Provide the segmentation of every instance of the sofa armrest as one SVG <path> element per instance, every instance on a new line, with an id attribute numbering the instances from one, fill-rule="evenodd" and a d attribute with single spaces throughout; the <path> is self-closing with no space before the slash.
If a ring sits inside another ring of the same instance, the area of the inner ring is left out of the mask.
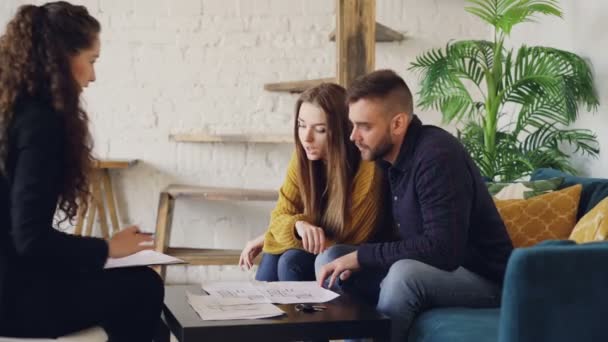
<path id="1" fill-rule="evenodd" d="M 526 342 L 549 341 L 553 342 L 590 341 L 608 341 L 608 242 L 593 243 L 577 245 L 570 241 L 551 241 L 534 247 L 517 249 L 513 253 L 508 263 L 504 285 L 499 328 L 499 342 Z"/>

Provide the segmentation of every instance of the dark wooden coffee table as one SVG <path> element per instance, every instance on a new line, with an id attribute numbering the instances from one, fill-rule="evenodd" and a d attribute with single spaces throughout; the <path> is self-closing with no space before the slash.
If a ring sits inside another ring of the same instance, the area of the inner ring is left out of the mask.
<path id="1" fill-rule="evenodd" d="M 377 312 L 374 307 L 356 301 L 352 298 L 341 296 L 326 304 L 327 308 L 324 312 L 307 313 L 295 311 L 295 305 L 278 305 L 287 314 L 281 317 L 249 320 L 203 321 L 187 302 L 186 291 L 197 293 L 201 292 L 200 286 L 166 286 L 163 315 L 163 324 L 162 331 L 170 330 L 180 342 L 225 341 L 280 341 L 361 338 L 373 338 L 379 340 L 388 340 L 390 332 L 390 320 L 385 316 Z"/>

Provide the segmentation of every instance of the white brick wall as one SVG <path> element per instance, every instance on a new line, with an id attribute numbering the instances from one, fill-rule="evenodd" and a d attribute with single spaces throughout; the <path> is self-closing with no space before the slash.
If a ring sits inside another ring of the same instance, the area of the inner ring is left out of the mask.
<path id="1" fill-rule="evenodd" d="M 102 55 L 97 66 L 98 80 L 86 92 L 87 107 L 92 119 L 97 154 L 102 157 L 141 159 L 141 163 L 134 168 L 114 174 L 122 224 L 137 224 L 149 231 L 153 230 L 159 190 L 171 182 L 257 188 L 277 188 L 281 184 L 291 148 L 287 146 L 222 144 L 179 144 L 168 140 L 169 133 L 190 130 L 205 129 L 215 132 L 252 132 L 291 133 L 292 108 L 297 95 L 270 93 L 263 90 L 263 83 L 333 76 L 335 68 L 335 45 L 326 38 L 334 27 L 334 0 L 80 0 L 75 2 L 85 4 L 102 24 Z M 400 43 L 381 43 L 377 45 L 376 67 L 396 69 L 416 91 L 417 76 L 407 71 L 408 64 L 423 50 L 443 46 L 449 39 L 486 38 L 489 32 L 481 22 L 463 11 L 464 0 L 377 0 L 377 17 L 380 22 L 407 34 L 407 40 Z M 199 247 L 240 248 L 246 240 L 265 230 L 272 203 L 219 203 L 179 201 L 176 209 L 172 241 L 175 245 Z M 232 267 L 174 267 L 169 273 L 169 280 L 174 282 L 195 281 L 205 278 L 234 278 L 250 276 Z M 19 5 L 29 1 L 3 0 L 0 4 L 0 26 L 2 30 Z M 419 112 L 425 122 L 439 124 L 437 113 Z"/>
<path id="2" fill-rule="evenodd" d="M 608 2 L 601 0 L 595 0 L 579 1 L 569 0 L 561 2 L 564 13 L 564 19 L 550 18 L 544 18 L 537 24 L 527 24 L 515 29 L 513 33 L 513 43 L 518 45 L 524 43 L 531 45 L 551 46 L 574 52 L 590 61 L 592 65 L 600 103 L 597 113 L 590 113 L 580 108 L 579 118 L 575 124 L 577 128 L 591 129 L 597 135 L 601 150 L 601 155 L 599 159 L 576 156 L 575 165 L 582 173 L 596 177 L 608 178 L 608 116 L 606 112 L 608 100 L 608 49 L 608 23 L 605 18 L 608 13 Z"/>

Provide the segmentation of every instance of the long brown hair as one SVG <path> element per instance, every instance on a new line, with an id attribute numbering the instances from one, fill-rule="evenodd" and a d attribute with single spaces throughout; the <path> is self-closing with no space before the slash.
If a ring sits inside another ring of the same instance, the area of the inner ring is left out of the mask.
<path id="1" fill-rule="evenodd" d="M 65 131 L 63 177 L 61 191 L 58 202 L 58 209 L 65 215 L 61 221 L 71 220 L 77 215 L 78 205 L 88 194 L 88 176 L 92 163 L 92 141 L 88 127 L 88 115 L 80 106 L 80 87 L 71 72 L 70 58 L 83 49 L 90 48 L 97 38 L 100 31 L 100 23 L 90 15 L 84 6 L 75 6 L 61 0 L 40 6 L 28 5 L 21 6 L 12 20 L 8 23 L 5 34 L 0 37 L 0 170 L 4 176 L 8 172 L 6 163 L 9 146 L 8 137 L 8 129 L 13 119 L 14 109 L 19 101 L 29 98 L 34 98 L 47 104 L 63 118 Z"/>
<path id="2" fill-rule="evenodd" d="M 348 212 L 352 181 L 360 163 L 360 155 L 355 145 L 350 142 L 349 137 L 352 126 L 348 119 L 348 108 L 346 104 L 346 90 L 337 84 L 325 83 L 304 91 L 297 101 L 295 108 L 294 135 L 298 165 L 298 181 L 305 215 L 312 219 L 314 224 L 322 227 L 329 236 L 339 241 L 345 235 L 344 230 L 349 221 Z M 315 105 L 322 109 L 326 116 L 327 126 L 327 148 L 326 161 L 312 161 L 308 159 L 298 134 L 298 119 L 301 106 L 305 102 Z"/>

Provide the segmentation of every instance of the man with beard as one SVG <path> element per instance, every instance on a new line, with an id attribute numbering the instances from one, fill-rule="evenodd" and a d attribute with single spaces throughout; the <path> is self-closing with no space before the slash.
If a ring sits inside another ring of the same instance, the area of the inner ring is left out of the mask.
<path id="1" fill-rule="evenodd" d="M 404 80 L 391 70 L 379 70 L 357 79 L 348 90 L 349 118 L 354 126 L 350 139 L 358 146 L 363 160 L 376 160 L 385 173 L 390 187 L 390 199 L 397 238 L 392 241 L 362 244 L 358 246 L 338 245 L 332 247 L 318 257 L 315 265 L 319 284 L 360 295 L 377 302 L 377 309 L 392 319 L 392 340 L 405 341 L 409 327 L 417 314 L 431 307 L 459 306 L 474 307 L 490 307 L 499 305 L 502 284 L 507 261 L 513 246 L 479 170 L 461 143 L 451 134 L 440 128 L 423 124 L 413 112 L 413 98 Z"/>

